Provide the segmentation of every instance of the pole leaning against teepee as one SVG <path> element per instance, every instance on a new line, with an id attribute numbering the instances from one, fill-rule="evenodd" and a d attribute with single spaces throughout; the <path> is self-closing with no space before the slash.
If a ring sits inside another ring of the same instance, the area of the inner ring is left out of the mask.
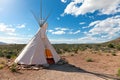
<path id="1" fill-rule="evenodd" d="M 21 64 L 32 65 L 41 65 L 48 64 L 57 63 L 60 59 L 60 57 L 57 53 L 54 48 L 51 44 L 47 37 L 46 32 L 46 30 L 48 26 L 47 22 L 46 22 L 49 16 L 49 15 L 44 19 L 43 20 L 42 13 L 42 0 L 41 1 L 40 20 L 38 20 L 36 16 L 33 14 L 35 19 L 36 19 L 37 23 L 39 24 L 40 28 L 37 33 L 30 41 L 21 52 L 17 58 L 15 59 L 15 63 Z"/>

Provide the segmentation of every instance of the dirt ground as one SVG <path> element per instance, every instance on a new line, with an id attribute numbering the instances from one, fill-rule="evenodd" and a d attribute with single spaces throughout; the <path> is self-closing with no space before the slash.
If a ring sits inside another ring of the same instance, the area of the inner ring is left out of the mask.
<path id="1" fill-rule="evenodd" d="M 118 70 L 120 67 L 120 60 L 119 62 L 120 58 L 120 52 L 118 52 L 117 51 L 116 56 L 114 56 L 110 53 L 101 53 L 103 54 L 99 53 L 94 54 L 87 51 L 85 52 L 81 52 L 77 54 L 70 56 L 66 56 L 66 59 L 71 62 L 69 63 L 72 64 L 85 70 L 95 72 L 106 74 L 114 75 L 115 76 L 116 75 Z M 94 61 L 92 62 L 88 62 L 85 60 L 89 58 L 90 58 Z"/>
<path id="2" fill-rule="evenodd" d="M 104 53 L 106 54 L 97 54 L 89 53 L 89 51 L 84 51 L 86 52 L 78 52 L 77 54 L 69 53 L 69 55 L 67 54 L 61 56 L 66 59 L 69 63 L 68 64 L 60 65 L 50 65 L 49 69 L 32 70 L 20 70 L 16 73 L 12 73 L 8 68 L 4 68 L 0 70 L 0 80 L 120 80 L 116 75 L 118 70 L 119 67 L 120 69 L 120 60 L 119 62 L 120 57 L 120 53 L 118 51 L 117 56 L 114 56 L 110 54 Z M 94 61 L 92 62 L 87 62 L 86 60 L 87 58 L 90 58 Z M 1 59 L 0 61 L 2 61 Z"/>

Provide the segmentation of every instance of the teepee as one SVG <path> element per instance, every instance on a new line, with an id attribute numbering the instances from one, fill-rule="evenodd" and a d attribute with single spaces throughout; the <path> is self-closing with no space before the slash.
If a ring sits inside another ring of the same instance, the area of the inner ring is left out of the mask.
<path id="1" fill-rule="evenodd" d="M 21 64 L 32 65 L 41 65 L 48 64 L 57 63 L 60 59 L 59 55 L 57 53 L 53 47 L 48 39 L 46 34 L 46 30 L 48 26 L 47 21 L 46 23 L 48 16 L 44 19 L 42 19 L 42 6 L 41 8 L 41 20 L 40 18 L 38 22 L 38 18 L 37 20 L 36 16 L 34 16 L 36 19 L 40 27 L 40 28 L 37 33 L 29 42 L 21 52 L 17 58 L 15 59 L 15 63 Z"/>

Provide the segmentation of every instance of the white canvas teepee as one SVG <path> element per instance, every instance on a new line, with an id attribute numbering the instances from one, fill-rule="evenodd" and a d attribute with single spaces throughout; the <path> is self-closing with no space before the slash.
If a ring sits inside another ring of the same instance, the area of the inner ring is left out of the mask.
<path id="1" fill-rule="evenodd" d="M 49 49 L 51 51 L 53 58 L 55 62 L 55 63 L 59 61 L 60 57 L 59 56 L 53 47 L 50 43 L 45 33 L 46 33 L 47 25 L 48 27 L 47 23 L 44 23 L 42 27 L 41 27 L 37 33 L 27 45 L 22 51 L 18 57 L 16 58 L 15 63 L 24 64 L 30 65 L 33 64 L 42 64 L 40 65 L 44 64 L 48 64 L 45 53 L 45 49 Z"/>
<path id="2" fill-rule="evenodd" d="M 21 52 L 19 56 L 15 59 L 15 63 L 21 64 L 32 65 L 40 65 L 49 64 L 48 58 L 49 59 L 51 59 L 55 62 L 53 63 L 57 63 L 60 59 L 59 55 L 57 53 L 53 47 L 50 43 L 46 35 L 46 30 L 48 26 L 48 23 L 47 25 L 46 21 L 48 17 L 47 15 L 46 19 L 43 20 L 42 17 L 42 6 L 41 8 L 41 18 L 38 22 L 38 20 L 34 14 L 34 16 L 36 19 L 38 23 L 41 28 L 39 29 L 37 33 L 26 46 Z M 42 0 L 41 1 L 42 3 Z"/>

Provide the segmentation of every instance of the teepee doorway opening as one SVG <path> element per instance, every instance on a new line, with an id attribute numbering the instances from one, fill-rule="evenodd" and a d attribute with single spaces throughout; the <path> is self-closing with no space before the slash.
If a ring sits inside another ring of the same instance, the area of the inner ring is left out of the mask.
<path id="1" fill-rule="evenodd" d="M 53 58 L 53 56 L 50 50 L 49 49 L 45 49 L 45 53 L 47 62 L 49 64 L 54 64 L 55 62 Z"/>

